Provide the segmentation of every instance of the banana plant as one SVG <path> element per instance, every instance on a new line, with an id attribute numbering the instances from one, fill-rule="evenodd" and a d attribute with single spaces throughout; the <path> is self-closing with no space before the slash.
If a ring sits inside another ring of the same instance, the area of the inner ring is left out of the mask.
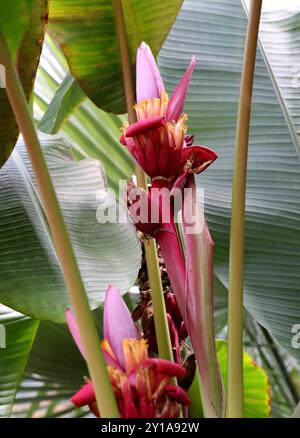
<path id="1" fill-rule="evenodd" d="M 137 145 L 132 148 L 132 138 L 151 142 L 151 132 L 179 120 L 185 98 L 189 131 L 194 137 L 185 137 L 184 168 L 193 172 L 207 162 L 217 161 L 207 171 L 195 176 L 198 190 L 204 188 L 207 230 L 193 240 L 176 228 L 172 231 L 177 240 L 176 254 L 167 250 L 169 237 L 161 239 L 162 254 L 190 338 L 184 347 L 195 351 L 198 362 L 198 369 L 189 393 L 189 416 L 210 416 L 207 402 L 216 387 L 219 416 L 224 415 L 223 397 L 227 387 L 227 343 L 213 340 L 212 293 L 214 287 L 216 332 L 223 338 L 226 333 L 230 215 L 235 132 L 244 44 L 248 17 L 248 2 L 237 0 L 207 2 L 200 0 L 149 2 L 146 7 L 138 0 L 122 2 L 124 24 L 128 45 L 129 76 L 135 80 L 135 54 L 142 40 L 147 41 L 158 60 L 161 79 L 150 61 L 158 82 L 154 95 L 137 95 L 139 125 L 127 126 L 128 90 L 123 86 L 124 62 L 115 8 L 119 1 L 84 2 L 28 0 L 0 10 L 0 30 L 6 41 L 28 99 L 39 62 L 32 102 L 35 124 L 40 130 L 39 139 L 61 207 L 100 337 L 107 326 L 107 318 L 102 319 L 105 290 L 113 282 L 124 295 L 136 281 L 140 264 L 140 243 L 131 224 L 95 224 L 96 209 L 104 210 L 114 197 L 107 187 L 118 193 L 120 179 L 126 179 L 136 172 L 130 152 L 136 160 Z M 245 232 L 245 274 L 244 278 L 245 308 L 244 369 L 244 417 L 289 416 L 300 398 L 297 387 L 299 351 L 291 341 L 300 310 L 298 265 L 299 201 L 299 112 L 296 104 L 299 94 L 299 74 L 292 62 L 300 50 L 298 34 L 299 8 L 285 5 L 282 11 L 262 11 L 254 84 L 249 146 Z M 0 243 L 3 256 L 0 261 L 0 302 L 9 307 L 1 307 L 0 322 L 8 348 L 0 349 L 0 416 L 78 417 L 91 415 L 84 406 L 76 409 L 69 400 L 84 382 L 89 370 L 76 348 L 65 324 L 65 311 L 70 303 L 44 205 L 22 138 L 7 161 L 16 141 L 18 128 L 4 91 L 0 88 L 0 128 L 3 132 L 1 148 L 1 174 Z M 165 112 L 144 128 L 142 103 L 144 98 L 161 98 L 162 91 L 170 94 L 176 89 Z M 209 328 L 211 339 L 200 336 L 207 313 L 203 302 L 209 303 L 210 317 Z M 209 156 L 198 158 L 196 146 L 190 146 L 193 138 L 196 144 L 207 144 L 217 152 L 202 148 Z M 98 413 L 92 384 L 88 384 L 89 398 L 85 399 L 94 413 Z M 182 164 L 169 159 L 158 163 L 168 172 Z M 135 412 L 132 404 L 119 407 L 119 412 L 125 417 Z M 210 349 L 216 367 L 202 360 L 206 348 Z M 182 277 L 174 275 L 178 259 L 182 259 Z M 155 182 L 150 167 L 137 160 Z M 120 391 L 110 373 L 115 395 Z M 212 271 L 212 238 L 214 242 L 214 271 Z M 170 416 L 176 403 L 165 408 Z M 183 86 L 175 88 L 183 75 Z M 119 141 L 121 125 L 125 136 Z M 185 76 L 183 70 L 193 60 Z M 177 184 L 180 188 L 185 182 L 185 177 Z M 14 19 L 17 31 L 12 33 Z M 127 300 L 137 298 L 126 294 Z M 192 249 L 197 258 L 191 258 Z"/>

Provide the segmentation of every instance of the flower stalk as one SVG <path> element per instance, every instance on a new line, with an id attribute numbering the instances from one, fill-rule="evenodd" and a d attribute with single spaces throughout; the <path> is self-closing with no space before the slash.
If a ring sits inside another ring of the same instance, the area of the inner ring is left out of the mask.
<path id="1" fill-rule="evenodd" d="M 150 239 L 145 242 L 145 254 L 151 292 L 154 313 L 155 325 L 157 337 L 159 356 L 164 359 L 173 361 L 173 355 L 167 317 L 163 295 L 163 291 L 159 266 L 155 239 Z M 119 44 L 122 67 L 124 85 L 129 122 L 131 124 L 135 123 L 137 120 L 134 108 L 135 100 L 135 96 L 130 58 L 122 4 L 122 0 L 114 0 L 117 27 Z M 147 191 L 147 180 L 146 175 L 139 165 L 136 163 L 135 168 L 138 186 Z"/>
<path id="2" fill-rule="evenodd" d="M 22 133 L 37 181 L 43 202 L 44 207 L 56 250 L 61 264 L 73 308 L 86 355 L 89 370 L 95 391 L 98 407 L 102 417 L 116 418 L 119 416 L 116 402 L 107 371 L 103 355 L 100 349 L 98 336 L 76 259 L 52 182 L 34 126 L 17 72 L 8 50 L 4 36 L 0 32 L 0 62 L 6 67 L 6 91 L 21 133 Z"/>
<path id="3" fill-rule="evenodd" d="M 196 58 L 192 56 L 190 64 L 169 99 L 157 65 L 150 48 L 146 43 L 142 42 L 137 52 L 137 76 L 136 80 L 137 102 L 134 108 L 136 112 L 138 121 L 133 124 L 123 126 L 120 141 L 129 151 L 134 159 L 150 177 L 151 181 L 148 192 L 129 184 L 127 201 L 129 213 L 139 230 L 148 236 L 156 237 L 185 328 L 190 338 L 199 367 L 202 405 L 205 417 L 224 417 L 225 411 L 222 381 L 217 360 L 214 341 L 212 272 L 213 262 L 213 244 L 201 210 L 197 205 L 196 187 L 193 174 L 202 172 L 216 160 L 217 154 L 207 146 L 193 145 L 194 136 L 187 134 L 187 116 L 183 111 L 191 78 L 196 65 Z M 181 242 L 173 218 L 179 201 L 181 201 L 183 226 Z M 185 191 L 185 186 L 193 194 L 192 200 Z"/>
<path id="4" fill-rule="evenodd" d="M 252 0 L 250 10 L 245 46 L 238 113 L 236 136 L 236 142 L 232 197 L 232 208 L 230 242 L 229 277 L 228 347 L 228 379 L 227 402 L 227 418 L 237 418 L 243 416 L 243 282 L 244 260 L 244 222 L 247 164 L 248 147 L 252 92 L 258 34 L 262 0 Z"/>

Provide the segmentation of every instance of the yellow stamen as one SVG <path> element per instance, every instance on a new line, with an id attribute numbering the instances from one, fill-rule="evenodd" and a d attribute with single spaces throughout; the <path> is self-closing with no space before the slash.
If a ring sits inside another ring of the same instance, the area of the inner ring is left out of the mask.
<path id="1" fill-rule="evenodd" d="M 187 131 L 187 127 L 186 123 L 187 119 L 188 119 L 186 114 L 182 114 L 179 118 L 177 122 L 168 122 L 167 127 L 169 134 L 170 132 L 173 138 L 174 138 L 175 144 L 175 148 L 178 149 L 182 147 L 184 139 L 184 137 Z"/>
<path id="2" fill-rule="evenodd" d="M 139 339 L 141 340 L 133 339 L 123 339 L 123 348 L 125 363 L 125 369 L 127 374 L 130 374 L 133 370 L 138 368 L 148 357 L 147 343 L 145 339 Z"/>
<path id="3" fill-rule="evenodd" d="M 163 146 L 166 142 L 170 148 L 180 149 L 184 143 L 184 137 L 187 131 L 187 127 L 186 123 L 188 119 L 187 114 L 182 114 L 177 121 L 168 122 L 158 130 L 159 134 L 160 142 Z M 140 102 L 135 105 L 134 108 L 136 112 L 138 120 L 157 116 L 166 117 L 169 101 L 168 94 L 163 90 L 159 98 L 147 99 Z M 147 146 L 143 144 L 143 136 L 141 135 L 139 139 L 139 146 L 143 148 Z M 123 133 L 126 128 L 123 124 Z"/>
<path id="4" fill-rule="evenodd" d="M 162 91 L 161 94 L 161 110 L 160 115 L 163 116 L 166 114 L 167 109 L 169 100 L 168 95 L 165 91 Z"/>
<path id="5" fill-rule="evenodd" d="M 167 93 L 162 90 L 160 98 L 147 99 L 140 102 L 133 106 L 136 112 L 138 120 L 150 117 L 157 116 L 165 116 L 166 114 L 169 99 Z"/>
<path id="6" fill-rule="evenodd" d="M 104 351 L 116 361 L 117 361 L 117 358 L 108 340 L 106 339 L 105 339 L 101 342 L 101 346 L 103 350 Z"/>

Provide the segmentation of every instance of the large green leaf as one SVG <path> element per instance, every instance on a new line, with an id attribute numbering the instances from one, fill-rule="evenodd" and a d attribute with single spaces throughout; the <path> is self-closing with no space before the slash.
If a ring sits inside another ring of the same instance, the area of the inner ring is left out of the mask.
<path id="1" fill-rule="evenodd" d="M 292 81 L 283 82 L 286 65 L 294 62 L 300 55 L 299 14 L 262 15 L 262 29 L 270 29 L 271 18 L 276 20 L 273 26 L 280 29 L 279 35 L 263 33 L 263 41 L 269 40 L 267 46 L 261 45 L 258 49 L 254 88 L 249 151 L 249 165 L 247 185 L 245 270 L 245 305 L 252 315 L 275 336 L 278 341 L 296 357 L 300 358 L 300 351 L 291 347 L 291 328 L 299 321 L 300 307 L 299 285 L 300 281 L 300 164 L 296 122 L 300 108 L 296 105 L 299 89 L 293 88 Z M 199 186 L 205 187 L 206 214 L 215 244 L 215 273 L 224 286 L 228 287 L 228 259 L 232 172 L 233 165 L 237 108 L 247 17 L 244 7 L 239 0 L 222 1 L 186 0 L 159 57 L 160 67 L 168 90 L 172 90 L 179 79 L 193 54 L 197 57 L 198 65 L 193 78 L 185 110 L 189 114 L 190 132 L 196 134 L 196 144 L 206 144 L 218 152 L 219 158 L 209 169 L 198 177 Z M 285 63 L 280 57 L 284 51 Z"/>
<path id="2" fill-rule="evenodd" d="M 268 0 L 265 4 L 266 10 L 262 16 L 260 38 L 262 51 L 265 52 L 265 59 L 275 86 L 290 128 L 291 134 L 300 154 L 300 114 L 299 110 L 300 92 L 300 65 L 299 61 L 300 47 L 299 39 L 300 29 L 300 0 L 289 1 L 274 8 L 274 4 L 272 6 L 272 0 Z"/>
<path id="3" fill-rule="evenodd" d="M 267 374 L 270 386 L 271 414 L 273 418 L 288 417 L 290 416 L 300 396 L 299 385 L 300 368 L 296 360 L 280 347 L 263 327 L 245 310 L 244 315 L 245 328 L 244 345 L 245 350 L 255 361 L 260 366 L 264 369 Z M 214 290 L 214 305 L 215 323 L 217 336 L 223 337 L 226 333 L 228 292 L 215 275 Z"/>
<path id="4" fill-rule="evenodd" d="M 0 417 L 6 417 L 10 415 L 12 407 L 19 384 L 22 378 L 25 367 L 38 326 L 38 321 L 33 320 L 0 305 L 0 321 L 1 333 L 4 341 L 0 348 Z"/>
<path id="5" fill-rule="evenodd" d="M 32 90 L 41 50 L 44 36 L 45 25 L 47 21 L 47 0 L 9 0 L 0 3 L 0 30 L 5 36 L 11 52 L 16 60 L 18 70 L 23 87 L 28 99 Z M 5 163 L 13 149 L 17 140 L 19 132 L 16 122 L 7 97 L 5 88 L 0 88 L 0 168 Z"/>
<path id="6" fill-rule="evenodd" d="M 120 180 L 126 180 L 133 173 L 134 169 L 133 161 L 126 148 L 120 145 L 119 141 L 120 131 L 120 127 L 125 120 L 124 116 L 119 116 L 107 113 L 99 109 L 87 98 L 80 107 L 75 109 L 65 101 L 65 111 L 71 116 L 62 124 L 60 134 L 64 138 L 71 144 L 74 154 L 78 160 L 87 157 L 92 157 L 101 160 L 107 176 L 109 186 L 117 192 Z M 55 97 L 59 92 L 59 88 L 68 75 L 67 66 L 64 57 L 48 36 L 41 57 L 41 65 L 38 71 L 37 78 L 35 85 L 35 117 L 39 120 L 42 118 L 46 110 L 53 104 Z"/>
<path id="7" fill-rule="evenodd" d="M 70 305 L 58 259 L 56 255 L 40 197 L 35 184 L 35 180 L 23 145 L 20 141 L 18 146 L 0 173 L 0 246 L 1 250 L 0 267 L 0 301 L 14 309 L 38 319 L 57 321 L 64 321 L 65 310 Z M 69 153 L 69 148 L 54 137 L 45 137 L 42 142 L 44 151 L 73 245 L 92 308 L 102 303 L 107 285 L 113 283 L 124 293 L 135 281 L 140 263 L 140 246 L 133 227 L 130 223 L 98 223 L 100 213 L 105 213 L 107 204 L 113 200 L 111 194 L 107 193 L 105 186 L 105 176 L 101 165 L 97 160 L 87 159 L 76 164 Z M 118 206 L 118 212 L 123 212 L 122 208 Z"/>
<path id="8" fill-rule="evenodd" d="M 34 0 L 8 0 L 5 2 L 0 2 L 0 29 L 2 34 L 4 35 L 11 53 L 15 56 L 18 50 L 20 44 L 23 38 L 25 33 L 29 27 L 30 22 L 34 5 Z"/>
<path id="9" fill-rule="evenodd" d="M 114 4 L 113 0 L 51 0 L 49 14 L 49 30 L 51 34 L 61 46 L 67 58 L 71 73 L 76 78 L 87 95 L 96 105 L 109 111 L 119 113 L 125 112 L 125 101 L 115 18 Z M 150 44 L 155 54 L 157 54 L 173 23 L 183 0 L 153 0 L 145 2 L 144 0 L 123 0 L 123 5 L 132 63 L 134 67 L 137 46 L 144 40 Z"/>

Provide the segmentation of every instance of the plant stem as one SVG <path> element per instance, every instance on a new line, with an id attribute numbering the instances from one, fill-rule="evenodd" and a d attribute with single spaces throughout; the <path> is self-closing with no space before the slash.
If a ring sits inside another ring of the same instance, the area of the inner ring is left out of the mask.
<path id="1" fill-rule="evenodd" d="M 173 355 L 168 324 L 163 293 L 161 278 L 158 261 L 156 244 L 154 238 L 145 242 L 145 254 L 149 280 L 151 290 L 151 294 L 158 347 L 159 355 L 162 358 L 173 361 Z M 119 43 L 123 75 L 124 85 L 128 115 L 130 124 L 136 122 L 136 115 L 133 107 L 135 103 L 135 94 L 133 84 L 133 77 L 128 44 L 122 4 L 122 0 L 114 0 L 115 9 Z M 140 166 L 135 165 L 138 186 L 147 191 L 147 181 L 146 176 Z"/>
<path id="2" fill-rule="evenodd" d="M 174 361 L 172 346 L 170 338 L 168 323 L 166 313 L 165 304 L 162 286 L 156 246 L 154 239 L 144 241 L 145 252 L 148 274 L 151 290 L 151 296 L 154 315 L 154 320 L 157 340 L 159 355 L 162 358 L 170 361 Z"/>
<path id="3" fill-rule="evenodd" d="M 43 155 L 31 116 L 28 110 L 23 90 L 15 67 L 10 56 L 4 37 L 0 34 L 0 62 L 6 67 L 6 89 L 16 120 L 25 142 L 42 198 L 45 211 L 53 239 L 57 254 L 59 258 L 75 315 L 87 360 L 87 364 L 95 392 L 98 407 L 102 417 L 110 417 L 115 418 L 119 416 L 116 402 L 101 349 L 96 329 L 75 256 L 68 234 L 48 169 Z"/>
<path id="4" fill-rule="evenodd" d="M 232 196 L 232 208 L 230 242 L 229 275 L 229 304 L 228 327 L 228 380 L 227 403 L 227 418 L 237 418 L 243 416 L 243 281 L 244 259 L 244 220 L 247 162 L 249 130 L 253 81 L 259 25 L 262 0 L 252 0 L 250 10 L 245 46 L 243 67 L 241 81 L 240 96 L 237 123 L 235 157 Z"/>

